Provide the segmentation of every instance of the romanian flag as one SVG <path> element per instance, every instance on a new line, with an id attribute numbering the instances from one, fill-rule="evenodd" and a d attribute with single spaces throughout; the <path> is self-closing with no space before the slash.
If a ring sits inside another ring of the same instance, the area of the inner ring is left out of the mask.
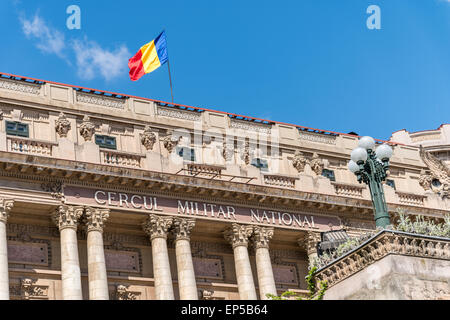
<path id="1" fill-rule="evenodd" d="M 139 51 L 129 60 L 128 65 L 130 69 L 129 74 L 131 80 L 136 81 L 144 75 L 153 71 L 168 61 L 167 45 L 166 41 L 165 30 L 160 35 L 150 42 L 141 47 Z"/>

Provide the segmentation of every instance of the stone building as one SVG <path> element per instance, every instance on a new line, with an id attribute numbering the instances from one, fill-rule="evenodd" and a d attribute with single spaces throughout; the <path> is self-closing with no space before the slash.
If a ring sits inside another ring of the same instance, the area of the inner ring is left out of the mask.
<path id="1" fill-rule="evenodd" d="M 357 144 L 358 136 L 338 133 L 114 93 L 5 74 L 0 74 L 0 299 L 264 299 L 266 293 L 280 293 L 289 289 L 300 293 L 307 292 L 306 277 L 309 259 L 315 256 L 322 232 L 343 229 L 351 236 L 375 229 L 369 189 L 358 182 L 347 166 L 351 151 Z M 391 141 L 394 150 L 389 176 L 384 188 L 392 220 L 399 208 L 411 215 L 423 214 L 439 221 L 450 210 L 450 202 L 447 197 L 449 173 L 440 149 L 427 145 L 422 150 L 412 134 L 396 132 Z M 441 126 L 440 145 L 449 144 L 448 126 Z"/>

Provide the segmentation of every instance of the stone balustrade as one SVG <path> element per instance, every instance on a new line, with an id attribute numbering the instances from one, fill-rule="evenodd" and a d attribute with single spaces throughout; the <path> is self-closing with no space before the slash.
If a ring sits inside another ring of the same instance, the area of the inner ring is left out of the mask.
<path id="1" fill-rule="evenodd" d="M 129 153 L 111 150 L 101 150 L 100 153 L 101 163 L 105 164 L 118 166 L 140 168 L 141 166 L 141 160 L 144 156 L 136 154 Z"/>
<path id="2" fill-rule="evenodd" d="M 186 165 L 187 169 L 187 173 L 190 175 L 196 175 L 205 176 L 203 175 L 211 176 L 220 177 L 221 173 L 224 168 L 220 166 L 211 165 L 205 164 L 189 163 Z"/>
<path id="3" fill-rule="evenodd" d="M 16 137 L 8 137 L 8 151 L 15 152 L 46 156 L 52 156 L 52 147 L 58 145 L 52 142 L 46 141 L 42 141 L 24 138 Z"/>
<path id="4" fill-rule="evenodd" d="M 424 200 L 426 197 L 427 196 L 409 193 L 396 192 L 398 196 L 399 200 L 400 203 L 410 205 L 420 206 L 424 206 Z"/>
<path id="5" fill-rule="evenodd" d="M 365 187 L 364 185 L 355 185 L 347 184 L 332 182 L 334 186 L 337 195 L 340 195 L 350 197 L 362 198 L 363 196 L 362 192 Z"/>
<path id="6" fill-rule="evenodd" d="M 450 260 L 450 239 L 434 237 L 397 231 L 383 230 L 373 237 L 353 250 L 336 259 L 327 265 L 319 269 L 316 274 L 317 281 L 327 281 L 329 288 L 351 276 L 386 256 L 392 254 L 428 258 L 434 258 L 444 260 Z"/>
<path id="7" fill-rule="evenodd" d="M 268 185 L 272 185 L 282 187 L 291 188 L 295 188 L 295 180 L 297 180 L 297 178 L 284 176 L 280 175 L 264 175 L 264 183 Z"/>

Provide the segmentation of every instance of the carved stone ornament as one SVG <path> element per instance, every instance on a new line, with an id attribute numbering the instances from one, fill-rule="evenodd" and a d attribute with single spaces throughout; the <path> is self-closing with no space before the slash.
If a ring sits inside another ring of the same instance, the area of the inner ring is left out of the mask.
<path id="1" fill-rule="evenodd" d="M 84 139 L 86 141 L 91 141 L 93 136 L 95 132 L 95 126 L 90 120 L 89 116 L 85 115 L 79 129 L 80 134 Z"/>
<path id="2" fill-rule="evenodd" d="M 149 125 L 146 125 L 144 131 L 141 135 L 141 141 L 142 145 L 144 145 L 147 150 L 152 150 L 154 145 L 156 141 L 156 136 Z"/>
<path id="3" fill-rule="evenodd" d="M 60 181 L 57 181 L 53 182 L 41 183 L 41 189 L 46 192 L 50 192 L 52 196 L 52 198 L 59 199 L 63 198 L 64 196 L 62 189 L 63 183 Z"/>
<path id="4" fill-rule="evenodd" d="M 127 286 L 123 285 L 117 285 L 116 288 L 116 299 L 119 300 L 137 300 L 137 294 L 138 293 L 129 291 Z"/>
<path id="5" fill-rule="evenodd" d="M 301 151 L 297 150 L 294 155 L 293 161 L 293 165 L 296 170 L 300 173 L 304 171 L 305 166 L 308 162 L 308 161 Z"/>
<path id="6" fill-rule="evenodd" d="M 214 300 L 213 293 L 214 295 L 214 291 L 212 290 L 201 289 L 200 291 L 199 289 L 200 296 L 202 300 Z"/>
<path id="7" fill-rule="evenodd" d="M 71 125 L 69 119 L 68 121 L 66 117 L 62 111 L 59 115 L 58 119 L 55 122 L 55 129 L 58 134 L 61 138 L 66 137 L 71 128 Z"/>
<path id="8" fill-rule="evenodd" d="M 421 175 L 419 178 L 419 182 L 422 187 L 426 190 L 431 190 L 439 195 L 443 198 L 450 196 L 450 169 L 444 162 L 433 155 L 429 152 L 424 150 L 422 146 L 420 146 L 420 155 L 423 161 L 427 166 L 430 171 L 429 175 L 421 171 Z M 433 180 L 437 180 L 440 184 L 432 184 Z"/>
<path id="9" fill-rule="evenodd" d="M 4 114 L 3 110 L 0 109 L 0 120 L 3 120 L 3 116 Z"/>
<path id="10" fill-rule="evenodd" d="M 224 235 L 225 239 L 232 245 L 233 249 L 238 246 L 243 246 L 247 247 L 248 245 L 248 240 L 250 236 L 251 236 L 253 232 L 253 228 L 251 226 L 245 225 L 238 225 L 240 224 L 233 223 L 231 227 L 226 230 L 225 229 Z"/>
<path id="11" fill-rule="evenodd" d="M 244 149 L 243 159 L 245 164 L 248 165 L 249 165 L 250 161 L 250 149 L 248 140 L 245 144 Z"/>
<path id="12" fill-rule="evenodd" d="M 109 217 L 109 209 L 100 209 L 88 207 L 85 207 L 85 221 L 87 226 L 87 230 L 88 232 L 93 231 L 98 231 L 103 232 L 105 222 Z"/>
<path id="13" fill-rule="evenodd" d="M 14 203 L 14 200 L 10 199 L 6 199 L 0 198 L 0 221 L 6 223 L 10 212 L 13 207 Z"/>
<path id="14" fill-rule="evenodd" d="M 168 150 L 169 153 L 171 153 L 174 148 L 178 143 L 179 139 L 178 140 L 175 136 L 174 138 L 173 132 L 174 131 L 170 130 L 166 133 L 168 134 L 162 139 L 164 147 Z"/>
<path id="15" fill-rule="evenodd" d="M 234 153 L 234 145 L 231 141 L 227 143 L 227 142 L 224 141 L 223 143 L 223 147 L 222 154 L 225 160 L 227 161 L 231 161 L 232 157 Z"/>
<path id="16" fill-rule="evenodd" d="M 261 248 L 265 248 L 269 249 L 269 242 L 272 238 L 274 233 L 274 228 L 268 227 L 255 227 L 253 230 L 253 240 L 254 248 L 256 249 Z"/>
<path id="17" fill-rule="evenodd" d="M 312 255 L 317 253 L 317 245 L 320 241 L 321 240 L 320 233 L 314 232 L 307 232 L 305 236 L 302 238 L 298 239 L 298 243 L 300 247 L 304 248 L 306 251 L 308 256 Z"/>
<path id="18" fill-rule="evenodd" d="M 25 279 L 21 279 L 21 293 L 22 299 L 27 300 L 31 298 L 41 297 L 46 297 L 47 295 L 47 291 L 48 287 L 38 286 L 34 284 L 38 281 L 28 278 L 23 278 Z"/>
<path id="19" fill-rule="evenodd" d="M 172 225 L 173 221 L 173 217 L 157 216 L 159 215 L 150 214 L 147 220 L 143 223 L 143 231 L 149 235 L 151 240 L 158 238 L 162 238 L 167 239 L 167 232 Z"/>
<path id="20" fill-rule="evenodd" d="M 81 205 L 76 207 L 65 205 L 60 205 L 55 210 L 52 217 L 54 222 L 60 231 L 66 228 L 71 228 L 76 230 L 78 225 L 79 220 L 83 214 L 84 209 Z"/>
<path id="21" fill-rule="evenodd" d="M 322 158 L 321 160 L 317 153 L 314 153 L 312 158 L 310 162 L 311 169 L 315 172 L 317 176 L 321 175 L 324 167 L 324 164 Z"/>
<path id="22" fill-rule="evenodd" d="M 177 218 L 175 218 L 173 222 L 173 231 L 176 237 L 176 240 L 190 240 L 190 235 L 191 231 L 195 225 L 195 220 L 193 219 Z"/>

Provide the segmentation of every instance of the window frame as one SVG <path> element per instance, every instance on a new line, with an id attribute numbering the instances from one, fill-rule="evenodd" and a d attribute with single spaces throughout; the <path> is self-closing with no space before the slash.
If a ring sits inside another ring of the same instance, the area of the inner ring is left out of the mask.
<path id="1" fill-rule="evenodd" d="M 324 168 L 321 175 L 327 178 L 331 181 L 335 182 L 336 180 L 336 179 L 335 175 L 334 170 L 326 169 Z M 331 173 L 331 175 L 330 175 L 326 173 Z"/>
<path id="2" fill-rule="evenodd" d="M 99 147 L 108 149 L 113 150 L 117 150 L 117 141 L 116 137 L 105 135 L 101 135 L 95 134 L 95 145 L 96 143 Z M 113 139 L 114 143 L 115 144 L 107 144 L 106 141 L 108 139 Z M 103 138 L 105 142 L 99 142 L 98 140 L 99 138 Z"/>
<path id="3" fill-rule="evenodd" d="M 5 120 L 5 131 L 7 135 L 17 136 L 22 137 L 29 138 L 29 124 L 18 121 L 13 121 Z M 17 129 L 19 124 L 20 125 L 25 127 L 25 131 L 20 131 Z M 15 129 L 8 129 L 8 125 L 10 124 L 14 124 L 15 125 Z"/>

